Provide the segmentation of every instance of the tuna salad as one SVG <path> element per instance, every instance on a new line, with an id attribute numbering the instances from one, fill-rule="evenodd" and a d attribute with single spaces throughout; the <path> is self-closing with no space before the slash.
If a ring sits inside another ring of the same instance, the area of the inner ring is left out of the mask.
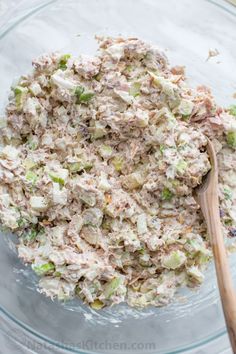
<path id="1" fill-rule="evenodd" d="M 54 53 L 44 55 L 33 61 L 33 70 L 27 75 L 22 76 L 11 90 L 5 116 L 0 120 L 0 218 L 2 226 L 18 235 L 18 254 L 25 264 L 29 264 L 39 277 L 39 291 L 54 299 L 65 300 L 77 297 L 95 309 L 123 302 L 136 307 L 167 305 L 174 298 L 179 286 L 196 287 L 204 281 L 204 270 L 212 256 L 209 239 L 203 217 L 194 198 L 194 188 L 199 185 L 211 167 L 206 149 L 207 137 L 212 140 L 218 154 L 220 171 L 219 176 L 220 210 L 225 237 L 236 237 L 236 105 L 226 109 L 217 106 L 209 89 L 203 86 L 193 89 L 187 83 L 183 66 L 171 67 L 164 53 L 159 49 L 136 38 L 97 38 L 99 45 L 98 54 L 93 57 Z"/>

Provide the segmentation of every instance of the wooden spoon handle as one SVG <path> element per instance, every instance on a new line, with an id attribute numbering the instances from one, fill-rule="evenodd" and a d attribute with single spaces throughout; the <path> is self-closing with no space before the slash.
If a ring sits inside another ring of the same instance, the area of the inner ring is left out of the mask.
<path id="1" fill-rule="evenodd" d="M 222 228 L 219 211 L 219 205 L 218 196 L 215 190 L 210 196 L 208 193 L 200 196 L 200 202 L 201 208 L 207 224 L 208 230 L 210 237 L 214 258 L 219 290 L 220 292 L 222 305 L 232 348 L 234 353 L 236 354 L 236 296 L 231 275 L 228 259 L 223 237 Z"/>

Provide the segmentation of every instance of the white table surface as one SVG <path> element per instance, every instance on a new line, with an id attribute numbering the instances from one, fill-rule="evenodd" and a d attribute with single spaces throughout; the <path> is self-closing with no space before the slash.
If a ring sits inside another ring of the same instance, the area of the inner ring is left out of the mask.
<path id="1" fill-rule="evenodd" d="M 225 350 L 228 345 L 228 338 L 225 336 L 206 346 L 205 346 L 200 349 L 195 350 L 190 352 L 184 352 L 187 354 L 230 354 L 233 352 L 229 349 Z M 36 352 L 31 350 L 31 348 L 27 349 L 24 348 L 20 345 L 11 340 L 11 339 L 2 333 L 0 327 L 0 354 L 23 354 L 36 353 Z M 0 23 L 5 20 L 4 16 L 8 10 L 12 8 L 14 5 L 19 4 L 19 0 L 0 0 Z M 50 354 L 53 354 L 52 350 L 50 350 Z M 40 354 L 41 351 L 37 351 L 37 353 Z"/>

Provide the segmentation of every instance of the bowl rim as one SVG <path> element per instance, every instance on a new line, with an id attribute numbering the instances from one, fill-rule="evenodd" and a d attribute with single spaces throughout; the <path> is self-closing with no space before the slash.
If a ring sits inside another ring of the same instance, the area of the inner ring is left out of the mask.
<path id="1" fill-rule="evenodd" d="M 33 15 L 50 6 L 60 1 L 61 0 L 55 0 L 35 1 L 38 3 L 32 6 L 27 6 L 27 10 L 21 11 L 20 9 L 22 5 L 28 2 L 28 0 L 19 1 L 18 5 L 14 7 L 13 11 L 8 11 L 8 16 L 5 16 L 6 20 L 0 24 L 0 40 L 2 39 L 10 32 L 16 27 Z M 96 354 L 95 352 L 82 349 L 72 347 L 65 344 L 62 344 L 57 341 L 53 340 L 46 336 L 34 330 L 29 326 L 22 321 L 19 320 L 7 310 L 0 305 L 0 317 L 4 318 L 11 323 L 17 326 L 17 329 L 20 329 L 26 332 L 34 338 L 41 341 L 46 342 L 52 347 L 65 351 L 69 353 L 90 354 Z M 186 345 L 183 347 L 179 347 L 174 350 L 166 352 L 162 352 L 162 354 L 176 354 L 185 352 L 191 350 L 197 349 L 214 341 L 221 338 L 227 334 L 226 326 L 224 324 L 223 328 L 213 335 L 207 337 L 195 342 L 192 344 Z M 236 18 L 236 2 L 235 5 L 227 0 L 203 0 L 215 6 L 232 15 Z M 8 335 L 10 334 L 0 328 L 0 331 Z M 14 18 L 14 13 L 18 11 L 19 10 L 19 14 Z M 20 341 L 14 338 L 15 341 L 20 343 Z"/>

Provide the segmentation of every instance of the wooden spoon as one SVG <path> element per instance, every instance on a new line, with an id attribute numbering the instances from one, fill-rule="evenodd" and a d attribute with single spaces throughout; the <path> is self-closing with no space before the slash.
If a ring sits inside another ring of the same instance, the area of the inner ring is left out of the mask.
<path id="1" fill-rule="evenodd" d="M 236 297 L 232 280 L 226 249 L 224 243 L 224 238 L 223 236 L 219 210 L 218 183 L 218 167 L 216 155 L 212 142 L 208 140 L 207 151 L 209 155 L 212 168 L 206 176 L 203 182 L 196 190 L 195 198 L 201 209 L 206 222 L 213 252 L 218 283 L 224 315 L 233 352 L 236 353 Z"/>

